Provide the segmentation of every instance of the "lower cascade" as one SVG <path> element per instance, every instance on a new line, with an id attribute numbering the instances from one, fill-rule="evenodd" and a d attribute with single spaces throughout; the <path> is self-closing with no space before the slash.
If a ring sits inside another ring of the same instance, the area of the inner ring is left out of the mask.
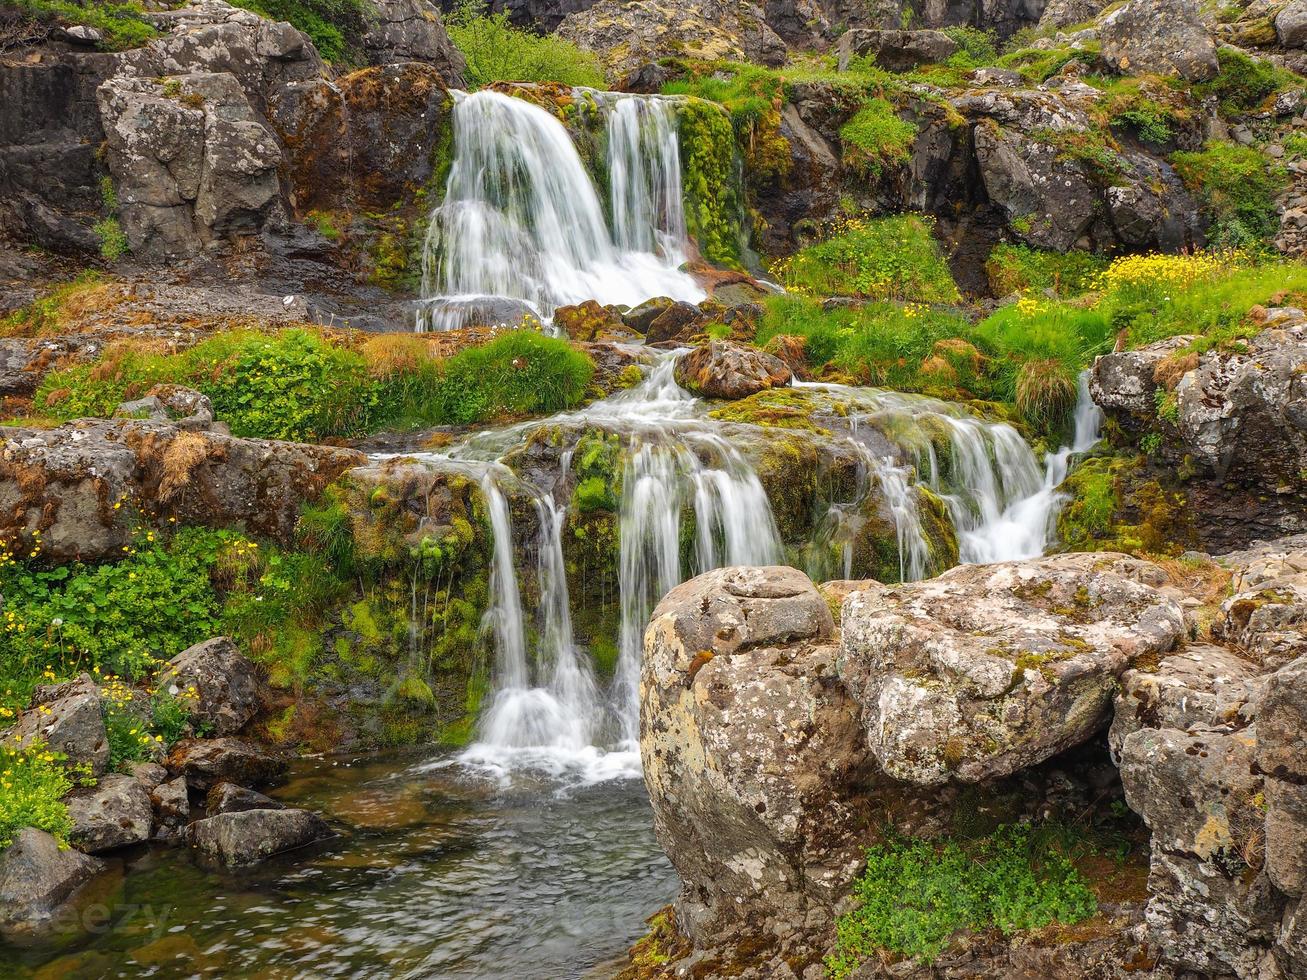
<path id="1" fill-rule="evenodd" d="M 474 322 L 515 322 L 524 312 L 546 322 L 557 307 L 589 300 L 631 306 L 658 296 L 698 303 L 707 294 L 680 268 L 689 250 L 682 200 L 680 153 L 675 112 L 670 99 L 579 90 L 575 94 L 577 106 L 599 117 L 607 147 L 602 167 L 610 190 L 606 207 L 564 123 L 542 107 L 492 90 L 457 95 L 453 114 L 454 154 L 442 204 L 433 212 L 423 257 L 423 299 L 418 317 L 420 329 L 448 330 Z"/>
<path id="2" fill-rule="evenodd" d="M 757 449 L 776 435 L 759 426 L 722 421 L 674 381 L 675 351 L 656 354 L 638 385 L 578 411 L 473 435 L 443 452 L 417 454 L 425 466 L 476 478 L 491 537 L 490 603 L 481 628 L 493 652 L 493 693 L 480 718 L 476 741 L 458 758 L 463 764 L 501 778 L 523 768 L 586 783 L 640 773 L 638 685 L 645 626 L 660 597 L 696 574 L 731 565 L 805 564 L 813 578 L 866 577 L 865 534 L 870 520 L 887 521 L 892 537 L 888 574 L 906 582 L 938 574 L 954 561 L 984 563 L 1039 556 L 1052 544 L 1061 484 L 1072 456 L 1096 443 L 1099 420 L 1082 377 L 1073 441 L 1041 463 L 1017 430 L 928 397 L 828 384 L 797 384 L 818 417 L 842 420 L 842 432 L 793 433 L 856 474 L 842 494 L 828 501 L 805 541 L 786 540 L 757 467 Z M 563 542 L 577 433 L 598 432 L 618 442 L 621 457 L 617 544 L 619 629 L 616 662 L 606 681 L 575 637 Z M 517 455 L 559 432 L 562 447 L 546 466 L 511 468 Z M 956 541 L 955 559 L 938 555 L 940 538 Z M 531 602 L 524 599 L 523 574 L 535 585 Z"/>

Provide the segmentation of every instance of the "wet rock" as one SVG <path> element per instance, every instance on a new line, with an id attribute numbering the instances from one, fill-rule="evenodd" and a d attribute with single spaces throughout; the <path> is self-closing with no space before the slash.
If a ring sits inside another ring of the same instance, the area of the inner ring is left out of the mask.
<path id="1" fill-rule="evenodd" d="M 55 838 L 43 831 L 28 827 L 20 830 L 13 836 L 13 843 L 0 854 L 0 934 L 13 938 L 39 927 L 80 886 L 105 868 L 104 862 L 71 849 L 61 849 Z"/>
<path id="2" fill-rule="evenodd" d="M 1123 6 L 1111 12 L 1098 23 L 1103 58 L 1120 72 L 1127 74 L 1155 74 L 1177 76 L 1189 81 L 1202 81 L 1214 77 L 1219 70 L 1215 44 L 1202 21 L 1196 0 L 1131 0 Z"/>
<path id="3" fill-rule="evenodd" d="M 214 415 L 210 398 L 185 386 L 163 385 L 152 389 L 142 398 L 121 403 L 115 411 L 115 417 L 142 419 L 170 423 L 181 429 L 210 429 L 214 423 Z"/>
<path id="4" fill-rule="evenodd" d="M 651 323 L 662 313 L 675 304 L 675 301 L 667 297 L 658 297 L 646 301 L 634 307 L 622 314 L 623 321 L 627 327 L 639 334 L 643 335 L 647 334 Z"/>
<path id="5" fill-rule="evenodd" d="M 570 339 L 580 342 L 634 342 L 640 339 L 638 334 L 628 327 L 617 308 L 602 306 L 592 299 L 579 304 L 557 308 L 554 313 L 554 326 L 564 332 Z"/>
<path id="6" fill-rule="evenodd" d="M 646 344 L 666 344 L 674 341 L 684 343 L 698 330 L 706 318 L 697 306 L 684 302 L 675 302 L 663 310 L 649 321 L 646 332 Z"/>
<path id="7" fill-rule="evenodd" d="M 841 71 L 847 70 L 852 59 L 861 56 L 871 56 L 879 67 L 895 72 L 907 71 L 924 64 L 936 64 L 944 62 L 960 49 L 957 43 L 946 32 L 935 30 L 884 30 L 852 29 L 841 34 L 838 44 L 838 66 Z"/>
<path id="8" fill-rule="evenodd" d="M 229 638 L 219 637 L 194 645 L 172 659 L 160 682 L 163 689 L 183 699 L 193 724 L 210 727 L 214 735 L 223 736 L 236 734 L 254 717 L 260 706 L 260 687 L 256 666 L 241 653 Z"/>
<path id="9" fill-rule="evenodd" d="M 369 0 L 376 16 L 369 19 L 369 28 L 361 41 L 368 61 L 375 65 L 420 62 L 432 65 L 441 73 L 446 85 L 460 89 L 464 84 L 465 61 L 461 53 L 452 43 L 445 29 L 438 6 L 425 0 Z"/>
<path id="10" fill-rule="evenodd" d="M 284 809 L 283 804 L 269 797 L 231 782 L 221 782 L 210 788 L 205 801 L 205 808 L 209 816 L 225 813 L 233 813 L 258 809 L 267 810 Z"/>
<path id="11" fill-rule="evenodd" d="M 1122 676 L 1120 692 L 1117 696 L 1109 740 L 1114 755 L 1119 757 L 1123 743 L 1132 733 L 1146 727 L 1186 730 L 1198 725 L 1242 727 L 1248 723 L 1263 686 L 1255 665 L 1223 648 L 1208 644 L 1194 644 L 1182 651 L 1164 658 L 1151 670 L 1131 669 Z"/>
<path id="12" fill-rule="evenodd" d="M 690 391 L 709 398 L 740 399 L 771 388 L 788 385 L 794 377 L 791 368 L 778 358 L 755 348 L 729 342 L 714 340 L 678 357 L 675 367 L 675 378 L 678 384 Z"/>
<path id="13" fill-rule="evenodd" d="M 74 846 L 88 853 L 98 853 L 148 841 L 151 835 L 153 816 L 149 791 L 132 775 L 110 774 L 100 778 L 95 786 L 74 790 L 66 800 L 73 827 L 68 839 Z"/>
<path id="14" fill-rule="evenodd" d="M 704 574 L 672 590 L 657 606 L 646 634 L 641 681 L 641 752 L 659 840 L 686 885 L 678 904 L 678 921 L 700 942 L 711 943 L 716 929 L 748 910 L 799 918 L 810 894 L 831 900 L 857 869 L 860 850 L 852 826 L 866 791 L 855 781 L 868 762 L 851 703 L 835 678 L 831 610 L 806 576 L 792 568 L 727 568 Z"/>
<path id="15" fill-rule="evenodd" d="M 274 855 L 330 837 L 333 833 L 321 818 L 309 811 L 293 809 L 254 809 L 238 812 L 228 812 L 196 821 L 187 828 L 188 842 L 206 856 L 228 867 L 239 867 L 252 865 Z"/>
<path id="16" fill-rule="evenodd" d="M 174 746 L 165 762 L 171 772 L 184 776 L 193 788 L 204 790 L 221 781 L 231 781 L 240 784 L 267 785 L 281 778 L 287 769 L 286 761 L 271 755 L 255 744 L 239 738 L 227 737 L 208 740 L 185 740 Z"/>
<path id="17" fill-rule="evenodd" d="M 323 488 L 349 467 L 366 461 L 363 454 L 339 448 L 229 437 L 215 432 L 185 431 L 173 425 L 139 420 L 83 420 L 47 430 L 14 427 L 6 430 L 0 450 L 0 533 L 11 539 L 23 536 L 31 527 L 43 526 L 43 553 L 52 561 L 97 560 L 118 556 L 131 541 L 138 522 L 133 508 L 112 506 L 123 499 L 146 502 L 156 521 L 173 515 L 178 522 L 237 528 L 289 542 L 303 504 L 316 498 Z"/>
<path id="18" fill-rule="evenodd" d="M 190 819 L 189 793 L 186 779 L 181 777 L 162 783 L 151 792 L 150 797 L 156 816 L 154 838 L 160 840 L 174 840 L 183 836 Z"/>
<path id="19" fill-rule="evenodd" d="M 65 754 L 69 765 L 87 765 L 93 777 L 107 772 L 110 756 L 108 738 L 103 719 L 100 691 L 88 674 L 82 674 L 72 681 L 38 689 L 33 698 L 32 706 L 20 715 L 12 733 L 25 745 L 40 739 L 51 751 Z"/>
<path id="20" fill-rule="evenodd" d="M 1186 631 L 1182 607 L 1147 583 L 1160 581 L 1160 568 L 1122 555 L 1063 555 L 987 566 L 960 566 L 934 579 L 891 588 L 882 587 L 852 594 L 843 605 L 840 675 L 860 709 L 869 747 L 889 775 L 919 785 L 939 785 L 949 781 L 976 782 L 1013 773 L 1087 740 L 1106 724 L 1118 678 L 1139 656 L 1168 652 Z"/>

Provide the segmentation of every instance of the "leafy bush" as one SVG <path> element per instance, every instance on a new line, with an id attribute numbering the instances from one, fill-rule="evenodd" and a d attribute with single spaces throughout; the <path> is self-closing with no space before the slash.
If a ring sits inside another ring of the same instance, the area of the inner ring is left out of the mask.
<path id="1" fill-rule="evenodd" d="M 99 47 L 114 51 L 138 47 L 155 37 L 157 32 L 143 17 L 144 9 L 137 0 L 125 0 L 121 2 L 107 2 L 103 0 L 87 0 L 81 3 L 74 0 L 11 0 L 11 5 L 26 14 L 42 20 L 53 20 L 68 26 L 83 25 L 101 31 L 105 37 Z"/>
<path id="2" fill-rule="evenodd" d="M 1285 172 L 1255 148 L 1224 141 L 1210 141 L 1202 151 L 1176 153 L 1170 159 L 1186 185 L 1199 199 L 1215 224 L 1211 236 L 1220 245 L 1255 246 L 1270 239 L 1278 229 L 1278 217 L 1274 199 L 1285 184 Z"/>
<path id="3" fill-rule="evenodd" d="M 969 26 L 958 26 L 945 29 L 944 33 L 959 45 L 959 51 L 949 60 L 957 67 L 973 68 L 994 65 L 999 58 L 997 35 L 992 31 L 983 31 Z"/>
<path id="4" fill-rule="evenodd" d="M 63 843 L 72 829 L 72 822 L 62 798 L 73 788 L 73 781 L 63 763 L 65 756 L 49 751 L 43 743 L 35 741 L 25 747 L 7 742 L 0 742 L 0 852 L 9 847 L 15 833 L 25 827 L 34 827 L 50 834 Z"/>
<path id="5" fill-rule="evenodd" d="M 465 0 L 445 22 L 451 40 L 464 56 L 467 65 L 466 76 L 469 87 L 478 88 L 500 81 L 554 82 L 569 86 L 605 87 L 606 81 L 603 71 L 594 55 L 559 37 L 552 35 L 541 36 L 513 26 L 506 12 L 489 12 L 480 0 Z"/>
<path id="6" fill-rule="evenodd" d="M 918 128 L 913 123 L 900 119 L 890 103 L 880 97 L 868 101 L 840 130 L 844 161 L 855 170 L 872 179 L 878 179 L 885 167 L 908 162 Z"/>
<path id="7" fill-rule="evenodd" d="M 806 247 L 772 268 L 788 288 L 805 293 L 903 300 L 925 303 L 952 303 L 960 299 L 957 287 L 933 236 L 930 218 L 907 214 L 875 219 L 851 218 L 836 226 L 825 240 Z"/>
<path id="8" fill-rule="evenodd" d="M 1107 265 L 1107 259 L 1084 251 L 1074 250 L 1063 253 L 1035 249 L 1022 244 L 1001 243 L 995 247 L 986 261 L 985 268 L 992 294 L 1001 297 L 1018 292 L 1053 290 L 1064 296 L 1078 295 L 1095 287 L 1099 275 Z"/>
<path id="9" fill-rule="evenodd" d="M 369 9 L 364 0 L 232 0 L 237 5 L 275 21 L 287 21 L 310 38 L 323 58 L 331 62 L 347 62 L 353 59 L 368 24 Z"/>
<path id="10" fill-rule="evenodd" d="M 939 955 L 957 931 L 997 928 L 1006 934 L 1059 922 L 1071 924 L 1096 914 L 1097 900 L 1078 871 L 1049 836 L 1020 825 L 1006 825 L 988 837 L 972 841 L 949 840 L 941 845 L 928 841 L 896 837 L 867 851 L 867 868 L 855 886 L 854 896 L 860 904 L 837 920 L 837 946 L 826 962 L 832 978 L 846 978 L 863 959 L 886 950 L 929 962 Z"/>
<path id="11" fill-rule="evenodd" d="M 1272 94 L 1284 88 L 1302 84 L 1302 79 L 1268 61 L 1251 57 L 1230 47 L 1221 47 L 1218 52 L 1219 73 L 1212 80 L 1193 85 L 1193 94 L 1200 99 L 1215 95 L 1219 99 L 1222 112 L 1229 116 L 1256 109 Z"/>
<path id="12" fill-rule="evenodd" d="M 116 261 L 129 251 L 128 241 L 117 218 L 110 217 L 96 222 L 92 228 L 100 243 L 100 256 L 107 261 Z"/>

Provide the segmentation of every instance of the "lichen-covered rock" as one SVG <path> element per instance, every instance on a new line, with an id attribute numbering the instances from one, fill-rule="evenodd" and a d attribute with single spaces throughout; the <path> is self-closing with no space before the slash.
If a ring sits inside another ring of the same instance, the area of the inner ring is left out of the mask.
<path id="1" fill-rule="evenodd" d="M 87 853 L 98 853 L 148 841 L 151 837 L 153 813 L 149 791 L 134 776 L 114 773 L 99 778 L 95 786 L 74 790 L 66 799 L 73 827 L 68 839 L 74 846 Z"/>
<path id="2" fill-rule="evenodd" d="M 1157 378 L 1158 366 L 1182 353 L 1195 339 L 1191 336 L 1185 335 L 1170 338 L 1135 350 L 1115 352 L 1095 358 L 1090 379 L 1090 393 L 1095 403 L 1105 410 L 1115 414 L 1120 413 L 1135 420 L 1135 427 L 1151 424 L 1157 413 L 1155 393 L 1159 385 Z"/>
<path id="3" fill-rule="evenodd" d="M 209 727 L 216 736 L 236 735 L 254 716 L 260 707 L 260 686 L 256 667 L 227 637 L 218 637 L 196 644 L 174 657 L 160 679 L 160 686 L 182 700 L 193 723 Z"/>
<path id="4" fill-rule="evenodd" d="M 160 385 L 154 387 L 141 398 L 121 403 L 115 411 L 115 417 L 144 419 L 171 423 L 181 429 L 210 429 L 214 424 L 214 415 L 211 400 L 201 393 L 192 389 L 175 385 Z"/>
<path id="5" fill-rule="evenodd" d="M 854 29 L 841 34 L 838 44 L 838 66 L 841 71 L 847 70 L 851 59 L 861 56 L 871 56 L 879 67 L 892 71 L 907 71 L 924 64 L 944 63 L 958 50 L 958 43 L 946 33 L 936 30 L 892 30 Z"/>
<path id="6" fill-rule="evenodd" d="M 206 856 L 228 867 L 240 867 L 252 865 L 274 855 L 330 837 L 333 833 L 324 821 L 312 812 L 296 809 L 254 809 L 237 812 L 227 812 L 194 822 L 187 829 L 187 842 Z"/>
<path id="7" fill-rule="evenodd" d="M 1257 765 L 1262 772 L 1277 779 L 1301 783 L 1307 780 L 1307 753 L 1304 749 L 1304 734 L 1307 730 L 1307 656 L 1279 669 L 1268 677 L 1257 715 L 1259 735 Z"/>
<path id="8" fill-rule="evenodd" d="M 46 832 L 28 827 L 14 834 L 13 843 L 0 854 L 0 935 L 15 938 L 39 928 L 74 891 L 105 868 L 105 862 L 72 849 L 61 848 L 57 840 Z"/>
<path id="9" fill-rule="evenodd" d="M 1194 644 L 1179 652 L 1163 658 L 1154 669 L 1131 669 L 1122 676 L 1108 742 L 1118 759 L 1125 740 L 1141 728 L 1169 728 L 1183 731 L 1199 725 L 1208 727 L 1226 725 L 1241 729 L 1248 723 L 1263 687 L 1257 666 L 1221 647 L 1208 644 Z"/>
<path id="10" fill-rule="evenodd" d="M 64 754 L 70 766 L 86 765 L 92 776 L 100 776 L 108 770 L 110 754 L 107 732 L 104 724 L 100 690 L 88 674 L 82 674 L 73 680 L 57 685 L 38 688 L 28 709 L 21 713 L 12 732 L 22 746 L 37 740 L 43 742 L 50 751 Z"/>
<path id="11" fill-rule="evenodd" d="M 135 533 L 137 514 L 123 502 L 145 505 L 156 520 L 172 515 L 180 522 L 232 527 L 289 541 L 304 502 L 316 499 L 324 487 L 347 469 L 366 460 L 360 452 L 332 447 L 235 438 L 211 431 L 185 431 L 169 424 L 136 420 L 82 420 L 51 429 L 6 428 L 0 452 L 0 534 L 12 541 L 40 528 L 44 555 L 51 560 L 99 560 L 119 555 Z"/>
<path id="12" fill-rule="evenodd" d="M 745 398 L 764 390 L 789 384 L 793 376 L 791 369 L 777 357 L 752 347 L 725 341 L 714 340 L 680 356 L 675 364 L 675 377 L 678 384 L 690 391 L 705 397 L 731 400 Z"/>
<path id="13" fill-rule="evenodd" d="M 1188 81 L 1202 81 L 1214 77 L 1219 70 L 1215 44 L 1203 23 L 1197 3 L 1193 0 L 1131 0 L 1103 17 L 1098 26 L 1103 58 L 1120 72 L 1128 74 L 1154 74 L 1178 76 Z"/>
<path id="14" fill-rule="evenodd" d="M 286 761 L 272 755 L 254 743 L 234 737 L 226 737 L 204 740 L 184 740 L 175 744 L 165 763 L 172 773 L 185 777 L 189 785 L 197 789 L 206 790 L 217 783 L 227 781 L 245 785 L 268 785 L 282 777 L 287 769 Z"/>
<path id="15" fill-rule="evenodd" d="M 1274 16 L 1274 29 L 1280 44 L 1287 48 L 1301 48 L 1307 45 L 1307 0 L 1290 0 Z"/>
<path id="16" fill-rule="evenodd" d="M 987 566 L 960 566 L 932 580 L 853 593 L 843 606 L 840 676 L 859 705 L 869 747 L 889 775 L 919 785 L 939 785 L 952 780 L 975 782 L 1010 774 L 1079 744 L 1100 730 L 1106 721 L 1119 676 L 1141 656 L 1168 652 L 1186 631 L 1181 606 L 1148 583 L 1158 581 L 1162 572 L 1150 563 L 1109 555 L 1067 555 Z"/>
<path id="17" fill-rule="evenodd" d="M 868 761 L 851 704 L 833 671 L 832 620 L 829 608 L 807 577 L 792 568 L 726 568 L 699 576 L 671 591 L 656 608 L 646 634 L 641 680 L 641 752 L 659 840 L 685 884 L 677 920 L 706 943 L 718 926 L 738 915 L 737 906 L 793 913 L 805 904 L 804 892 L 832 897 L 856 869 L 859 853 L 852 819 L 863 793 L 857 782 Z"/>
<path id="18" fill-rule="evenodd" d="M 697 306 L 686 302 L 676 302 L 663 309 L 650 319 L 645 330 L 647 344 L 665 344 L 674 341 L 684 343 L 706 322 L 707 318 Z"/>
<path id="19" fill-rule="evenodd" d="M 554 311 L 553 320 L 554 326 L 572 340 L 580 342 L 626 342 L 639 341 L 639 335 L 627 325 L 618 309 L 612 306 L 604 307 L 594 300 L 588 300 L 580 304 L 560 307 Z"/>
<path id="20" fill-rule="evenodd" d="M 369 0 L 376 13 L 360 43 L 370 64 L 387 65 L 419 62 L 431 65 L 439 71 L 448 86 L 462 88 L 464 83 L 465 61 L 462 54 L 452 43 L 445 29 L 438 6 L 426 0 Z"/>

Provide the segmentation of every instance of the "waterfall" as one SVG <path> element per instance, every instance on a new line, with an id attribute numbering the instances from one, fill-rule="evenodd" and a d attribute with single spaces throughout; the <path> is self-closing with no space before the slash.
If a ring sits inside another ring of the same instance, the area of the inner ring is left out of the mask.
<path id="1" fill-rule="evenodd" d="M 706 294 L 680 266 L 687 252 L 675 110 L 661 98 L 605 94 L 599 103 L 607 130 L 613 228 L 610 232 L 596 188 L 565 126 L 546 109 L 496 91 L 484 90 L 471 94 L 456 93 L 453 113 L 454 155 L 442 204 L 432 213 L 423 258 L 423 302 L 419 317 L 419 329 L 451 329 L 463 325 L 474 311 L 504 307 L 528 310 L 545 322 L 557 307 L 587 300 L 632 306 L 658 295 L 698 303 Z"/>

